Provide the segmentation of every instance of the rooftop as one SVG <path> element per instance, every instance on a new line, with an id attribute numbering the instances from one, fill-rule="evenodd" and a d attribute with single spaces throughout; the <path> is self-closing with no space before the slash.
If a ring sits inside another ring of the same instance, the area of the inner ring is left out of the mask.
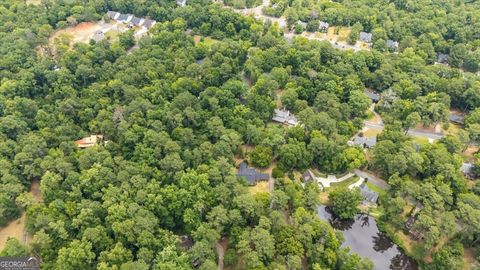
<path id="1" fill-rule="evenodd" d="M 80 148 L 87 148 L 92 147 L 96 145 L 103 140 L 103 135 L 90 135 L 90 136 L 82 138 L 82 139 L 75 141 L 75 144 Z"/>
<path id="2" fill-rule="evenodd" d="M 464 162 L 460 168 L 461 172 L 466 175 L 471 175 L 473 174 L 474 164 L 470 163 L 468 163 Z"/>
<path id="3" fill-rule="evenodd" d="M 350 145 L 358 145 L 364 148 L 370 148 L 375 146 L 377 142 L 377 138 L 375 137 L 363 137 L 356 135 L 347 143 Z"/>
<path id="4" fill-rule="evenodd" d="M 465 115 L 462 114 L 450 113 L 449 117 L 449 121 L 460 124 L 463 124 L 465 119 Z"/>
<path id="5" fill-rule="evenodd" d="M 449 57 L 449 55 L 448 54 L 438 53 L 437 58 L 437 62 L 440 63 L 448 63 Z"/>
<path id="6" fill-rule="evenodd" d="M 369 43 L 373 42 L 372 41 L 372 34 L 370 33 L 364 32 L 360 32 L 359 36 L 359 40 L 362 41 Z"/>
<path id="7" fill-rule="evenodd" d="M 361 193 L 364 198 L 364 203 L 377 203 L 379 195 L 377 192 L 370 190 L 366 184 L 364 183 L 359 187 Z"/>
<path id="8" fill-rule="evenodd" d="M 380 99 L 380 95 L 377 93 L 373 91 L 366 89 L 365 88 L 364 93 L 374 102 L 378 102 Z"/>
<path id="9" fill-rule="evenodd" d="M 399 45 L 400 44 L 396 41 L 389 39 L 388 39 L 386 43 L 387 47 L 391 49 L 396 49 L 394 50 L 398 49 Z"/>
<path id="10" fill-rule="evenodd" d="M 320 21 L 319 25 L 319 29 L 322 30 L 327 30 L 329 27 L 329 23 L 322 21 Z"/>
<path id="11" fill-rule="evenodd" d="M 305 181 L 303 182 L 308 182 L 315 181 L 315 177 L 311 171 L 310 170 L 306 170 L 308 171 L 305 171 L 303 175 L 300 177 Z"/>
<path id="12" fill-rule="evenodd" d="M 296 126 L 298 124 L 298 120 L 297 119 L 290 111 L 281 109 L 275 109 L 273 118 L 272 119 L 273 121 L 282 123 L 288 125 L 292 126 Z"/>
<path id="13" fill-rule="evenodd" d="M 243 161 L 240 165 L 237 175 L 237 177 L 244 178 L 246 179 L 249 185 L 255 185 L 257 181 L 262 180 L 267 180 L 271 177 L 267 174 L 266 174 L 259 172 L 254 168 L 250 167 L 244 162 Z"/>

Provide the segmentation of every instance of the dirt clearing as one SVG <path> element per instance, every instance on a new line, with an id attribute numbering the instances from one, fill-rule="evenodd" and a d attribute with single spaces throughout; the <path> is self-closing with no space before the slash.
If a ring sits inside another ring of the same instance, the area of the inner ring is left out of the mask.
<path id="1" fill-rule="evenodd" d="M 21 243 L 26 244 L 30 242 L 33 236 L 26 233 L 25 228 L 26 214 L 24 211 L 19 218 L 10 222 L 6 227 L 0 228 L 0 251 L 3 250 L 6 240 L 10 237 L 17 238 Z M 40 203 L 44 201 L 41 195 L 40 187 L 40 183 L 38 179 L 31 181 L 30 192 L 35 200 L 35 201 Z"/>

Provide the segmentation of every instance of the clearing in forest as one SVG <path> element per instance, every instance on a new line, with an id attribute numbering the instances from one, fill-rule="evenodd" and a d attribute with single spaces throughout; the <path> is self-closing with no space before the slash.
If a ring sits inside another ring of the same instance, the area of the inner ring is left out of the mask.
<path id="1" fill-rule="evenodd" d="M 21 243 L 26 244 L 32 240 L 32 235 L 27 234 L 25 230 L 26 213 L 24 211 L 19 218 L 10 222 L 6 227 L 0 228 L 0 251 L 3 250 L 6 240 L 10 237 L 17 238 Z M 43 201 L 40 190 L 40 185 L 39 180 L 33 180 L 31 184 L 30 192 L 35 200 L 35 201 L 39 202 Z"/>
<path id="2" fill-rule="evenodd" d="M 26 0 L 26 4 L 29 5 L 39 5 L 41 4 L 41 0 Z"/>

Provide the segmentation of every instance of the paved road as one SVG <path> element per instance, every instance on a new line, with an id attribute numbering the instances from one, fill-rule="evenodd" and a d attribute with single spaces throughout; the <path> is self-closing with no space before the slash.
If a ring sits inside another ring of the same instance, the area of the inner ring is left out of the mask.
<path id="1" fill-rule="evenodd" d="M 367 180 L 372 183 L 385 190 L 386 189 L 390 188 L 389 187 L 388 183 L 384 180 L 368 172 L 360 170 L 361 169 L 355 169 L 354 172 L 358 177 L 369 179 Z"/>
<path id="2" fill-rule="evenodd" d="M 443 133 L 439 133 L 427 131 L 412 129 L 410 129 L 407 133 L 408 135 L 413 136 L 423 137 L 428 139 L 437 140 L 438 140 L 444 137 Z M 378 130 L 382 131 L 384 129 L 384 125 L 382 124 L 368 122 L 364 122 L 364 126 L 371 129 Z"/>

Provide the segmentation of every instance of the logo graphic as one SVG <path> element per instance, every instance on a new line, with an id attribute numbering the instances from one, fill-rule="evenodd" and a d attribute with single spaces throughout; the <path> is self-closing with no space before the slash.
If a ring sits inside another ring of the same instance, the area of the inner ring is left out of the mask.
<path id="1" fill-rule="evenodd" d="M 34 257 L 0 257 L 0 270 L 39 270 L 40 262 L 38 258 Z"/>

